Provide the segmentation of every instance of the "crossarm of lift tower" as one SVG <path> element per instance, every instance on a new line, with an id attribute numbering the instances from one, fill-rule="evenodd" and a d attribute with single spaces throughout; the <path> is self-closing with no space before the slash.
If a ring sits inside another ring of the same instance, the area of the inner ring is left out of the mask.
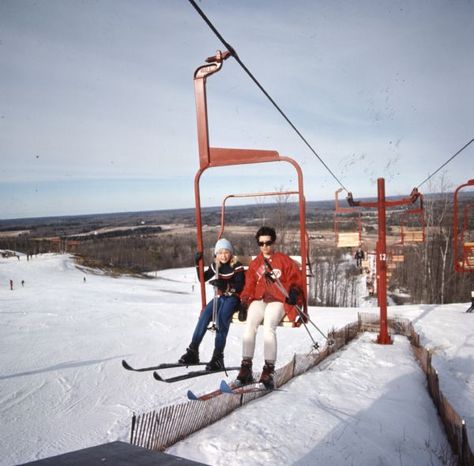
<path id="1" fill-rule="evenodd" d="M 391 201 L 386 199 L 384 203 L 386 207 L 393 207 L 403 205 L 411 204 L 415 203 L 421 194 L 415 186 L 409 196 L 405 198 Z M 351 192 L 349 192 L 346 199 L 348 203 L 351 207 L 358 207 L 377 208 L 379 204 L 377 201 L 369 202 L 355 201 Z"/>

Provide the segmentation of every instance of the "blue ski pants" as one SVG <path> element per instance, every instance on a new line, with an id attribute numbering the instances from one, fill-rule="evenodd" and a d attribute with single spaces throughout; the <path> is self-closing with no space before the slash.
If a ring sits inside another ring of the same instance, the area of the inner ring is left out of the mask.
<path id="1" fill-rule="evenodd" d="M 233 314 L 236 310 L 240 300 L 234 296 L 219 296 L 217 304 L 217 311 L 216 326 L 219 328 L 216 330 L 215 341 L 215 350 L 222 351 L 224 350 L 228 333 Z M 198 347 L 201 342 L 212 319 L 213 313 L 213 299 L 206 306 L 202 312 L 199 319 L 193 334 L 192 343 Z"/>

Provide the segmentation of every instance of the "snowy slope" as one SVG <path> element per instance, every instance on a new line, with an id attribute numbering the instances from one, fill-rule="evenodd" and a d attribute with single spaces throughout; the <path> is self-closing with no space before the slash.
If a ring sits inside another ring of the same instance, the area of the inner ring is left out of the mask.
<path id="1" fill-rule="evenodd" d="M 161 406 L 185 401 L 186 389 L 205 392 L 216 387 L 222 375 L 214 374 L 196 380 L 167 385 L 154 381 L 149 373 L 131 373 L 123 370 L 120 363 L 123 358 L 139 366 L 176 360 L 188 345 L 198 314 L 200 299 L 194 268 L 160 271 L 154 279 L 126 277 L 115 278 L 76 268 L 70 256 L 47 254 L 26 261 L 27 257 L 0 259 L 0 361 L 1 465 L 17 464 L 115 440 L 128 441 L 131 413 L 147 411 Z M 287 384 L 284 392 L 274 393 L 235 412 L 229 417 L 170 448 L 169 452 L 211 464 L 329 464 L 441 464 L 448 450 L 437 416 L 425 389 L 423 374 L 414 361 L 405 338 L 396 338 L 394 345 L 382 346 L 372 343 L 376 335 L 366 334 L 318 367 Z M 470 435 L 474 440 L 474 357 L 472 315 L 464 313 L 467 303 L 442 306 L 429 305 L 389 307 L 389 314 L 409 317 L 423 338 L 423 344 L 435 349 L 434 361 L 449 399 L 466 419 Z M 279 328 L 279 365 L 286 363 L 294 353 L 304 353 L 310 349 L 310 342 L 303 329 Z M 358 309 L 312 308 L 312 317 L 325 332 L 356 320 Z M 239 365 L 240 359 L 242 326 L 233 325 L 229 334 L 226 357 L 227 365 Z M 203 340 L 201 359 L 209 358 L 214 343 L 210 334 Z M 259 337 L 255 362 L 256 367 L 262 364 L 262 342 Z M 13 291 L 8 288 L 10 278 L 14 283 Z"/>
<path id="2" fill-rule="evenodd" d="M 435 409 L 424 388 L 423 375 L 409 354 L 409 343 L 405 337 L 396 337 L 395 344 L 385 348 L 373 344 L 373 334 L 364 334 L 361 339 L 308 373 L 293 380 L 284 387 L 286 391 L 272 394 L 264 401 L 253 403 L 234 413 L 224 420 L 192 436 L 170 449 L 171 453 L 212 464 L 264 464 L 333 465 L 356 464 L 362 465 L 383 464 L 439 464 L 435 458 L 447 450 L 440 425 L 436 420 Z M 230 434 L 228 443 L 220 442 L 224 432 Z M 215 445 L 219 441 L 219 452 L 216 456 Z M 400 411 L 406 411 L 402 417 Z"/>

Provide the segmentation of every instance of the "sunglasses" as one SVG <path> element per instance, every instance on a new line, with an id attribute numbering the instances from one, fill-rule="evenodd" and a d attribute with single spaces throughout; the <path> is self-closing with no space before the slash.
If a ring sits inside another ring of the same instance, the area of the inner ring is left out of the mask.
<path id="1" fill-rule="evenodd" d="M 260 247 L 266 246 L 270 246 L 274 243 L 273 241 L 269 241 L 261 242 L 259 240 L 258 245 Z"/>

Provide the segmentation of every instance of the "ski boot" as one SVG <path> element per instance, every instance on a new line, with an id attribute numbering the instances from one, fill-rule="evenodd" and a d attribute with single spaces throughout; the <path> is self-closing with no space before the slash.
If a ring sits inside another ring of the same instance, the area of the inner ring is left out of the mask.
<path id="1" fill-rule="evenodd" d="M 225 369 L 223 352 L 219 350 L 215 349 L 214 350 L 213 355 L 211 359 L 206 365 L 205 369 L 210 372 L 215 371 L 220 371 L 224 369 L 224 367 Z"/>
<path id="2" fill-rule="evenodd" d="M 472 298 L 471 296 L 471 306 L 466 311 L 466 313 L 472 313 L 474 309 L 474 290 L 471 294 Z"/>
<path id="3" fill-rule="evenodd" d="M 190 344 L 190 346 L 186 349 L 186 353 L 181 356 L 178 362 L 181 364 L 191 365 L 200 363 L 199 357 L 199 354 L 198 347 L 192 344 Z"/>
<path id="4" fill-rule="evenodd" d="M 260 377 L 259 383 L 262 383 L 265 387 L 266 388 L 270 390 L 274 388 L 274 375 L 275 367 L 273 363 L 268 363 L 270 362 L 265 361 L 265 365 L 263 366 L 263 370 Z"/>
<path id="5" fill-rule="evenodd" d="M 252 370 L 252 359 L 248 358 L 244 358 L 241 363 L 241 367 L 238 375 L 236 381 L 238 384 L 243 385 L 249 384 L 253 382 L 254 380 Z"/>

